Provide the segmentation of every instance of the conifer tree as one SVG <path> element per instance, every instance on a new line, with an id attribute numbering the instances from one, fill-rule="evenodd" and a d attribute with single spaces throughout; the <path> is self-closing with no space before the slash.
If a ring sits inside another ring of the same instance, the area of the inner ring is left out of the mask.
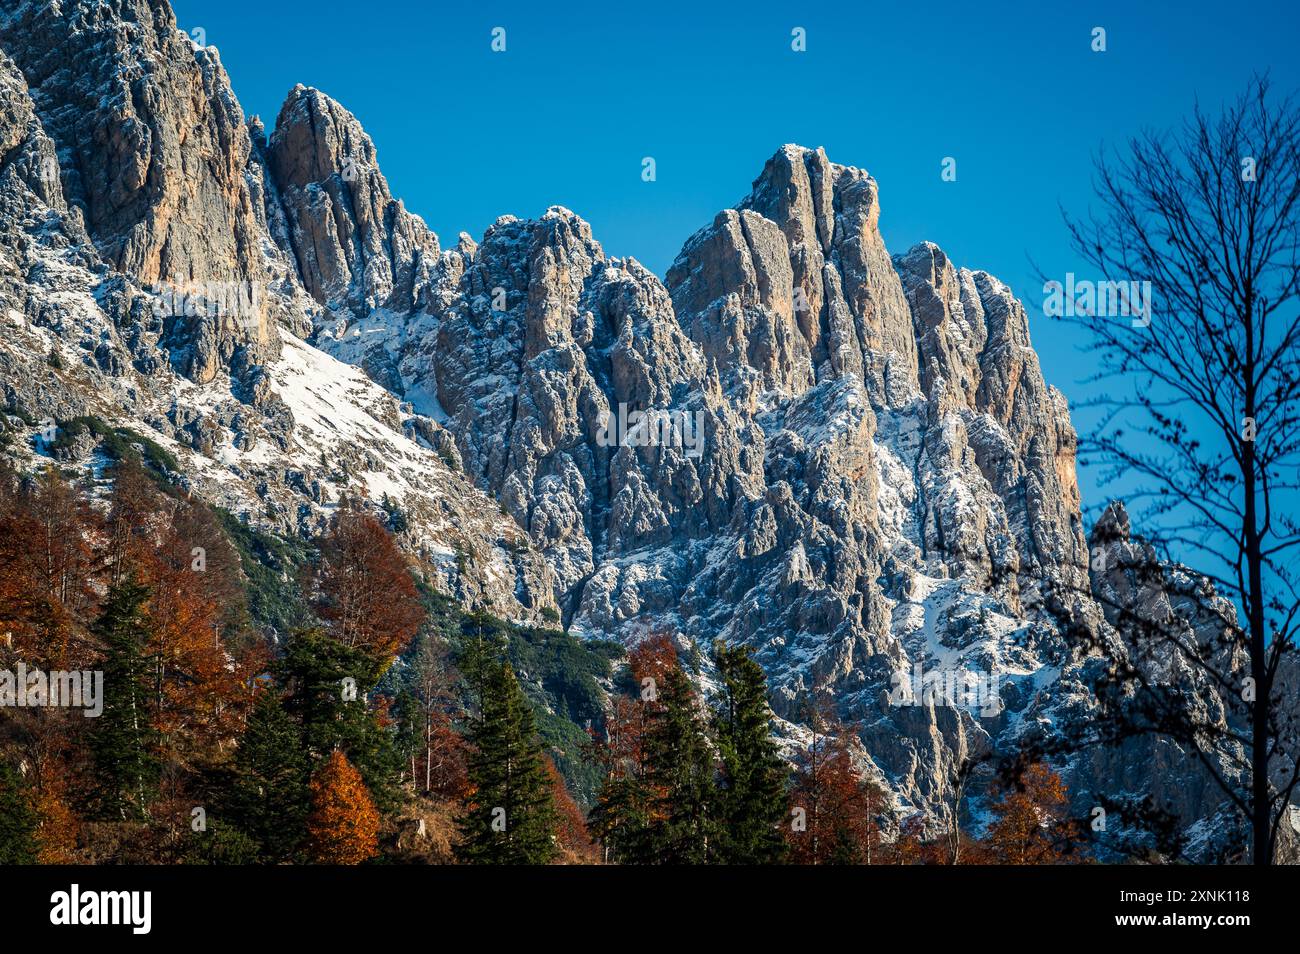
<path id="1" fill-rule="evenodd" d="M 379 678 L 381 663 L 363 647 L 348 647 L 321 631 L 309 630 L 296 633 L 288 640 L 279 668 L 282 683 L 291 690 L 284 703 L 288 712 L 301 723 L 305 748 L 313 758 L 323 759 L 336 749 L 342 750 L 352 765 L 360 772 L 377 806 L 385 812 L 397 805 L 401 759 L 388 732 L 379 725 L 366 700 Z"/>
<path id="2" fill-rule="evenodd" d="M 590 831 L 600 840 L 607 861 L 645 865 L 651 861 L 649 837 L 654 799 L 649 779 L 646 743 L 650 726 L 662 709 L 657 689 L 668 669 L 679 667 L 677 651 L 670 635 L 661 632 L 644 637 L 629 653 L 626 668 L 620 676 L 620 682 L 626 694 L 614 698 L 606 715 L 604 739 L 600 739 L 594 733 L 587 756 L 604 770 L 605 778 L 589 816 Z"/>
<path id="3" fill-rule="evenodd" d="M 545 864 L 553 859 L 557 851 L 556 830 L 558 821 L 543 749 L 536 733 L 533 714 L 508 662 L 502 661 L 481 667 L 481 708 L 468 736 L 473 747 L 468 760 L 469 779 L 474 790 L 461 821 L 462 841 L 457 850 L 460 859 L 472 863 L 521 864 Z"/>
<path id="4" fill-rule="evenodd" d="M 312 809 L 308 822 L 308 848 L 311 861 L 322 864 L 358 864 L 373 857 L 378 850 L 379 815 L 361 776 L 342 753 L 336 749 L 311 781 Z"/>
<path id="5" fill-rule="evenodd" d="M 648 706 L 658 704 L 639 699 L 617 697 L 606 717 L 604 740 L 594 735 L 588 749 L 588 758 L 604 770 L 605 778 L 589 814 L 588 826 L 604 848 L 605 860 L 622 863 L 643 863 L 649 859 L 646 838 L 650 823 L 650 790 L 646 782 L 646 766 L 643 746 Z"/>
<path id="6" fill-rule="evenodd" d="M 300 727 L 288 716 L 276 691 L 265 691 L 261 695 L 251 715 L 235 756 L 230 801 L 231 813 L 239 828 L 257 842 L 263 861 L 277 863 L 290 859 L 303 842 L 310 801 L 308 760 Z"/>
<path id="7" fill-rule="evenodd" d="M 109 817 L 147 819 L 147 802 L 158 771 L 156 755 L 157 734 L 151 723 L 150 703 L 151 695 L 147 681 L 148 661 L 143 652 L 149 640 L 145 608 L 148 590 L 129 579 L 113 587 L 93 631 L 104 646 L 103 711 L 97 720 L 90 742 L 96 768 L 97 794 L 101 812 Z"/>
<path id="8" fill-rule="evenodd" d="M 646 781 L 652 791 L 651 820 L 646 839 L 646 862 L 662 864 L 706 864 L 718 859 L 719 831 L 712 755 L 698 701 L 688 679 L 678 665 L 665 670 L 656 686 L 660 707 L 654 712 L 646 734 Z"/>
<path id="9" fill-rule="evenodd" d="M 20 774 L 5 762 L 0 762 L 0 865 L 33 864 L 37 859 L 37 845 L 35 837 L 37 818 L 27 797 Z"/>
<path id="10" fill-rule="evenodd" d="M 713 653 L 722 688 L 713 720 L 721 766 L 718 807 L 721 836 L 717 861 L 734 864 L 771 864 L 779 862 L 785 854 L 786 843 L 781 828 L 786 815 L 786 784 L 789 772 L 779 754 L 771 734 L 771 711 L 767 701 L 767 683 L 765 674 L 747 647 L 717 644 Z"/>

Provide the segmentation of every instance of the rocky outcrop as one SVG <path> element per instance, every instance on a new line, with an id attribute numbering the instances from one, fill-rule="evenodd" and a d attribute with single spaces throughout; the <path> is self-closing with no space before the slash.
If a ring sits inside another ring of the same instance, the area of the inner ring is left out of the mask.
<path id="1" fill-rule="evenodd" d="M 1100 632 L 1106 617 L 1092 596 L 1074 464 L 1075 438 L 1063 396 L 1045 383 L 1029 339 L 1027 315 L 1007 287 L 988 274 L 956 268 L 930 243 L 891 260 L 879 235 L 877 184 L 862 171 L 830 163 L 822 152 L 786 145 L 770 160 L 747 199 L 689 239 L 663 284 L 634 261 L 609 258 L 579 216 L 557 207 L 536 220 L 499 218 L 476 247 L 463 239 L 435 282 L 440 293 L 400 314 L 381 306 L 353 327 L 382 341 L 390 387 L 432 414 L 452 437 L 467 474 L 502 505 L 547 560 L 565 625 L 576 633 L 634 641 L 650 630 L 672 631 L 683 645 L 707 646 L 715 637 L 751 645 L 768 673 L 776 709 L 794 738 L 806 699 L 825 698 L 863 726 L 863 741 L 903 811 L 918 810 L 946 824 L 950 779 L 962 760 L 1014 747 L 1058 718 L 1086 719 L 1091 700 L 1085 654 L 1071 634 Z M 898 704 L 898 677 L 920 667 L 998 685 L 996 707 Z M 699 429 L 645 442 L 620 430 L 628 415 L 657 415 Z M 325 320 L 314 339 L 323 348 L 369 368 L 376 364 Z M 1070 782 L 1082 792 L 1116 764 L 1078 761 Z M 1187 753 L 1175 753 L 1181 772 L 1191 771 Z"/>
<path id="2" fill-rule="evenodd" d="M 198 48 L 177 30 L 166 3 L 23 5 L 0 20 L 0 341 L 0 403 L 6 457 L 28 469 L 48 461 L 59 424 L 86 415 L 149 438 L 177 460 L 176 483 L 264 528 L 312 537 L 343 498 L 366 500 L 385 520 L 384 500 L 403 513 L 403 539 L 431 583 L 469 605 L 512 619 L 536 621 L 554 604 L 551 572 L 514 522 L 463 475 L 449 434 L 356 370 L 308 346 L 293 333 L 311 330 L 317 306 L 305 291 L 297 267 L 275 241 L 288 231 L 278 186 L 262 161 L 265 145 L 255 120 L 248 131 L 213 50 Z M 103 464 L 95 441 L 85 433 L 59 450 L 61 467 L 82 466 L 93 476 Z M 227 308 L 226 288 L 260 289 L 256 313 Z M 108 133 L 115 123 L 138 136 L 131 148 Z M 195 281 L 155 281 L 174 265 Z M 139 184 L 123 170 L 133 162 L 146 169 Z"/>
<path id="3" fill-rule="evenodd" d="M 288 240 L 305 287 L 316 300 L 334 312 L 345 310 L 359 318 L 378 308 L 405 314 L 422 305 L 440 254 L 437 238 L 393 196 L 378 167 L 375 146 L 353 115 L 321 92 L 298 84 L 284 102 L 269 141 L 267 159 L 288 224 Z"/>

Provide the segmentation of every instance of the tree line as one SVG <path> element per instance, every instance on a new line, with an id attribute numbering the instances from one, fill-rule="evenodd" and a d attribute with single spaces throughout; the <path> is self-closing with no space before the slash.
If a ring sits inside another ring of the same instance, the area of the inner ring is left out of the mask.
<path id="1" fill-rule="evenodd" d="M 744 646 L 714 645 L 706 680 L 692 677 L 668 634 L 650 636 L 626 654 L 611 695 L 581 743 L 546 744 L 538 723 L 549 716 L 530 696 L 507 626 L 481 613 L 431 620 L 427 586 L 381 516 L 344 503 L 295 579 L 283 566 L 279 586 L 294 590 L 300 626 L 269 634 L 252 619 L 249 596 L 268 581 L 232 541 L 229 522 L 127 453 L 104 480 L 76 486 L 51 467 L 28 477 L 0 469 L 0 669 L 97 670 L 104 674 L 102 714 L 87 719 L 76 709 L 10 709 L 0 721 L 0 863 L 355 863 L 376 862 L 711 864 L 956 862 L 943 840 L 914 822 L 896 826 L 886 791 L 867 777 L 855 732 L 824 713 L 810 713 L 811 737 L 795 752 L 778 748 L 763 670 Z M 961 861 L 1063 861 L 1072 838 L 1060 778 L 1040 766 L 995 804 L 986 838 L 966 841 Z M 585 764 L 599 782 L 584 811 L 556 764 Z"/>

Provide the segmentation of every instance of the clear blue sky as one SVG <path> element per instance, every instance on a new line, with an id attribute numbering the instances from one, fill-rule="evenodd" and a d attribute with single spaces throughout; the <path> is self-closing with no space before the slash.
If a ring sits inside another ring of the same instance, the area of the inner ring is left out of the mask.
<path id="1" fill-rule="evenodd" d="M 173 0 L 181 28 L 201 28 L 220 54 L 246 113 L 261 115 L 269 128 L 287 92 L 298 82 L 318 87 L 355 113 L 375 141 L 391 189 L 449 245 L 462 229 L 478 239 L 497 215 L 537 216 L 553 203 L 567 206 L 588 220 L 608 254 L 634 256 L 662 276 L 689 235 L 745 195 L 766 159 L 784 142 L 824 147 L 832 160 L 865 168 L 880 182 L 884 239 L 895 253 L 925 238 L 939 243 L 956 263 L 996 273 L 1025 300 L 1046 376 L 1075 402 L 1088 396 L 1079 382 L 1090 371 L 1074 331 L 1041 317 L 1041 283 L 1034 280 L 1029 255 L 1050 275 L 1094 277 L 1070 255 L 1057 207 L 1086 208 L 1092 156 L 1103 142 L 1117 144 L 1146 126 L 1168 128 L 1188 113 L 1195 99 L 1213 107 L 1242 88 L 1254 70 L 1268 70 L 1281 89 L 1300 89 L 1300 7 L 1295 3 L 949 3 L 622 3 L 582 4 L 223 0 Z M 1091 29 L 1106 28 L 1108 52 L 1091 52 Z M 506 28 L 507 52 L 491 52 L 491 29 Z M 656 158 L 657 182 L 640 180 L 643 156 Z M 791 51 L 791 29 L 807 30 L 807 52 Z M 941 160 L 957 159 L 957 182 L 941 181 Z M 1098 499 L 1092 474 L 1082 473 L 1085 502 Z"/>

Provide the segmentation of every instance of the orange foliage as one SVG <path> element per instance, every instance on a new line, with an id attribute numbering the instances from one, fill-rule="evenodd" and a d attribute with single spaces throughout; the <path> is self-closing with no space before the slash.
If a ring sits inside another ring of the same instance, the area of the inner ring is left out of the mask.
<path id="1" fill-rule="evenodd" d="M 0 474 L 0 640 L 28 664 L 48 669 L 70 669 L 87 661 L 88 643 L 79 637 L 77 621 L 93 611 L 94 604 L 92 544 L 97 532 L 97 516 L 50 467 L 19 488 L 10 473 Z"/>
<path id="2" fill-rule="evenodd" d="M 1072 843 L 1072 826 L 1066 815 L 1068 793 L 1060 777 L 1044 764 L 1033 764 L 1024 772 L 1019 785 L 1009 788 L 992 810 L 995 817 L 986 839 L 986 846 L 994 863 L 1016 865 L 1037 865 L 1069 862 Z"/>
<path id="3" fill-rule="evenodd" d="M 869 864 L 879 861 L 880 835 L 877 816 L 885 806 L 884 792 L 864 778 L 854 765 L 849 730 L 835 721 L 826 731 L 817 733 L 802 756 L 791 794 L 791 820 L 787 832 L 791 861 L 804 864 Z M 796 824 L 795 810 L 800 810 L 802 824 Z"/>
<path id="4" fill-rule="evenodd" d="M 544 755 L 545 769 L 551 781 L 552 796 L 558 816 L 556 836 L 563 858 L 574 863 L 595 863 L 599 857 L 599 849 L 587 829 L 584 814 L 569 793 L 561 775 L 549 755 Z"/>
<path id="5" fill-rule="evenodd" d="M 36 798 L 34 805 L 38 821 L 36 833 L 37 859 L 40 864 L 73 864 L 79 827 L 79 821 L 67 803 L 64 784 L 61 779 L 52 779 L 44 785 Z"/>
<path id="6" fill-rule="evenodd" d="M 373 517 L 349 506 L 336 514 L 329 532 L 320 541 L 321 560 L 316 572 L 317 611 L 329 626 L 332 636 L 347 646 L 365 648 L 378 660 L 386 662 L 403 649 L 423 623 L 424 615 L 407 561 L 384 526 Z"/>
<path id="7" fill-rule="evenodd" d="M 324 864 L 358 864 L 374 856 L 378 849 L 379 816 L 360 774 L 340 751 L 336 750 L 311 781 L 312 811 L 308 821 L 308 848 L 313 862 Z"/>
<path id="8" fill-rule="evenodd" d="M 248 671 L 223 643 L 222 632 L 236 620 L 242 597 L 238 558 L 209 511 L 184 498 L 159 492 L 137 464 L 127 462 L 118 468 L 108 526 L 112 579 L 133 577 L 151 591 L 146 606 L 151 639 L 147 648 L 153 671 L 153 722 L 174 754 L 182 758 L 224 747 L 236 737 L 252 698 L 244 688 Z"/>

